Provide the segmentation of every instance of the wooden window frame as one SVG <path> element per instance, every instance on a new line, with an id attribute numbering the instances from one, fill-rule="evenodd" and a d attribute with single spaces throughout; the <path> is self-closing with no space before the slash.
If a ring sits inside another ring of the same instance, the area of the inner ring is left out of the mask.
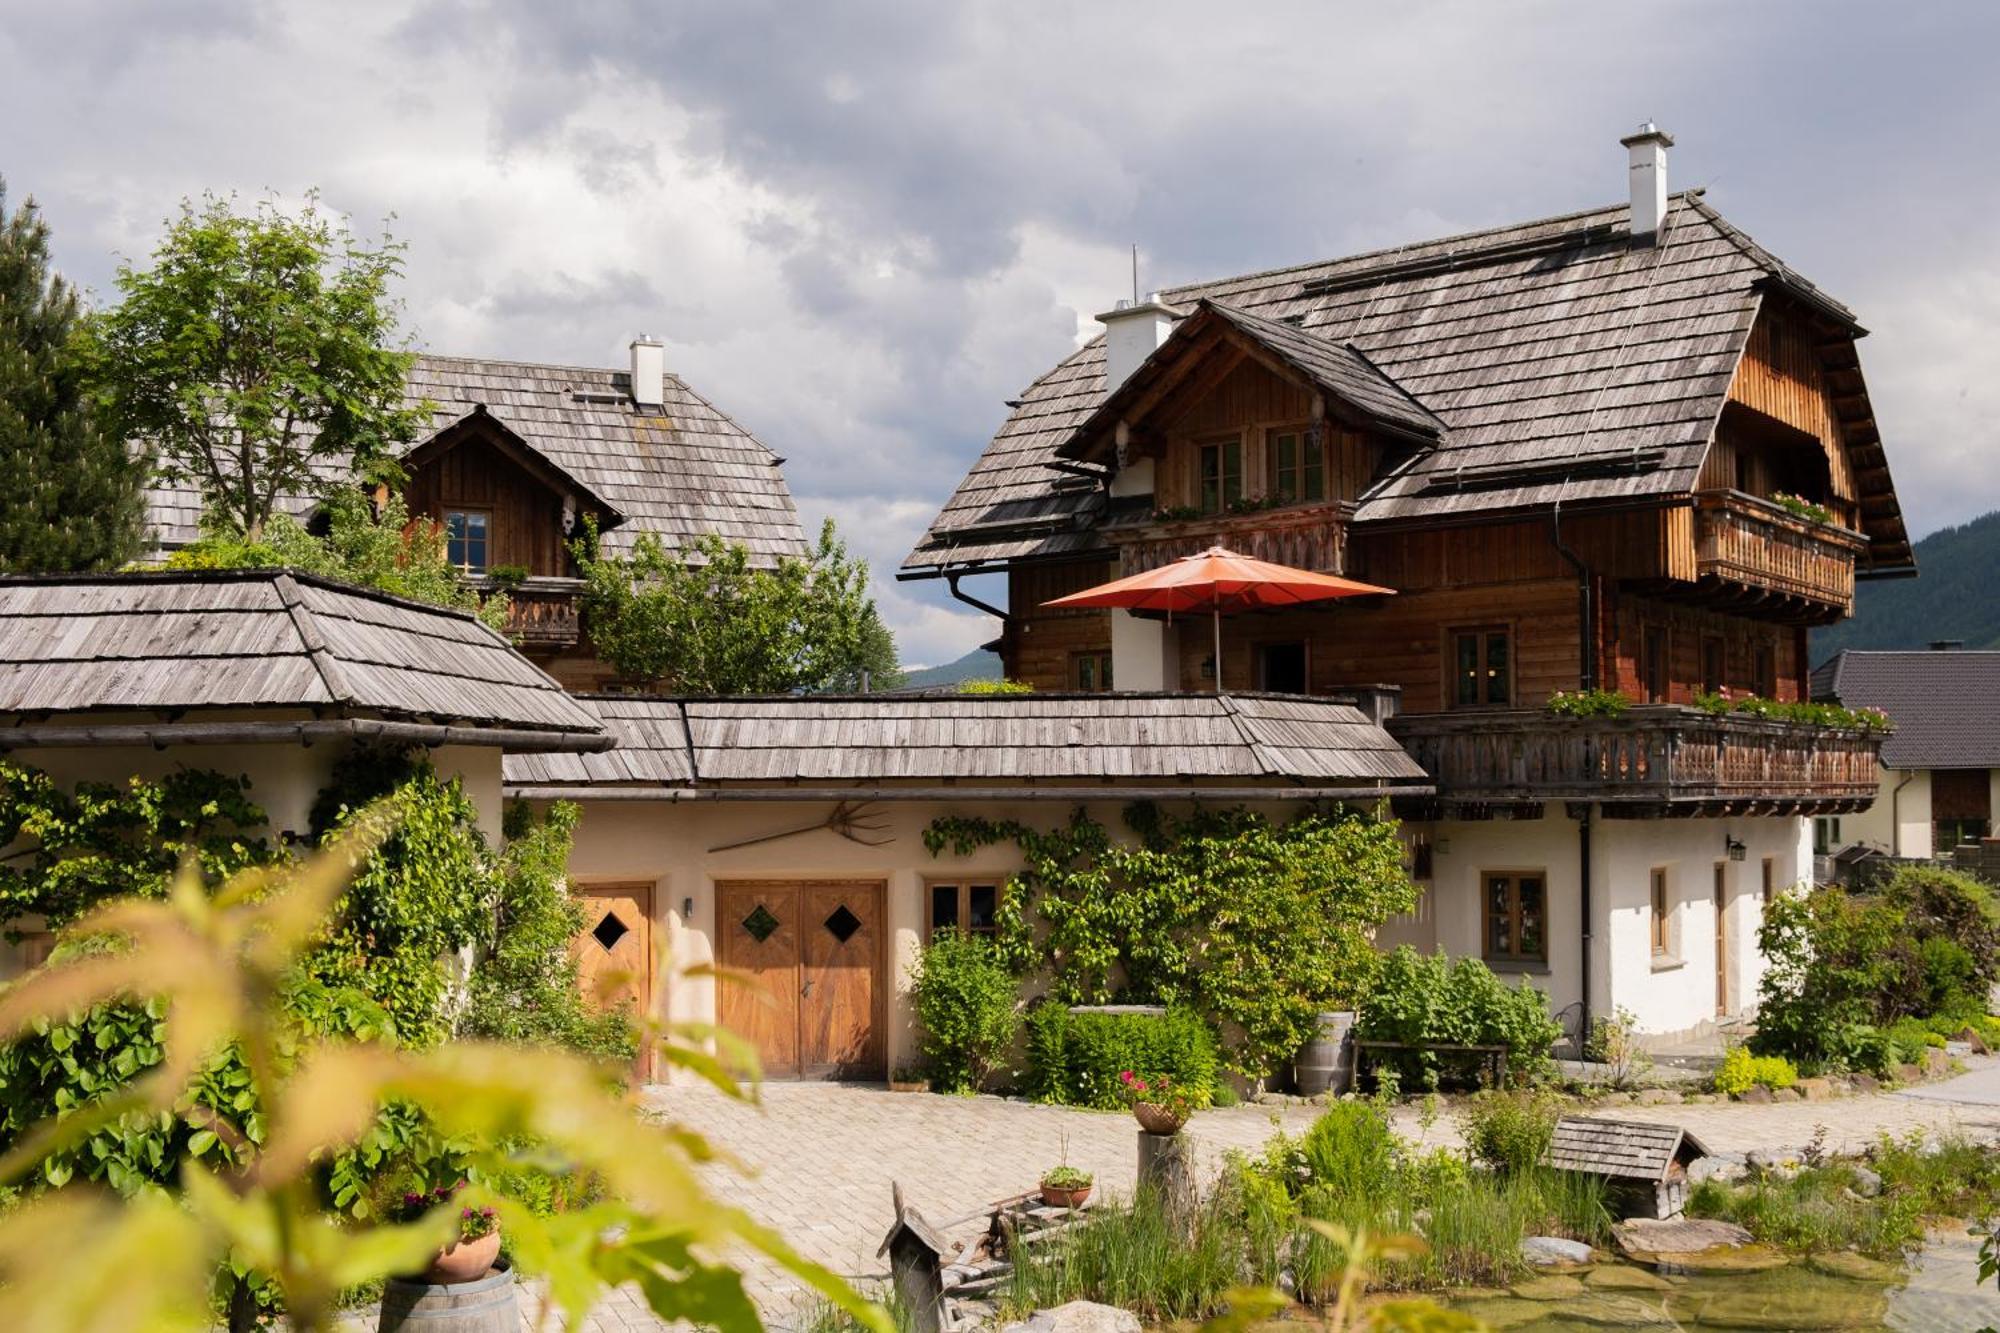
<path id="1" fill-rule="evenodd" d="M 1482 959 L 1491 966 L 1547 970 L 1550 929 L 1550 903 L 1549 878 L 1545 868 L 1481 869 L 1478 876 Z M 1539 952 L 1527 953 L 1521 947 L 1521 883 L 1526 880 L 1538 881 L 1541 898 L 1541 916 Z M 1492 887 L 1497 880 L 1507 883 L 1507 920 L 1508 950 L 1495 950 L 1493 940 L 1494 918 L 1490 900 Z"/>
<path id="2" fill-rule="evenodd" d="M 1227 514 L 1232 504 L 1241 501 L 1245 494 L 1245 457 L 1243 433 L 1237 433 L 1197 440 L 1194 447 L 1194 482 L 1193 491 L 1197 509 L 1204 515 Z M 1217 450 L 1216 506 L 1208 505 L 1206 460 L 1210 449 Z M 1235 495 L 1229 494 L 1228 451 L 1232 446 L 1235 450 Z"/>
<path id="3" fill-rule="evenodd" d="M 1068 684 L 1072 690 L 1084 693 L 1107 693 L 1115 690 L 1113 671 L 1113 655 L 1109 649 L 1090 649 L 1073 652 L 1069 655 L 1068 672 Z M 1086 684 L 1084 678 L 1086 663 L 1095 683 Z"/>
<path id="4" fill-rule="evenodd" d="M 1639 650 L 1639 681 L 1645 702 L 1662 704 L 1671 702 L 1673 647 L 1671 627 L 1663 622 L 1647 621 L 1641 623 Z M 1658 659 L 1658 681 L 1653 678 L 1654 654 L 1651 649 L 1656 634 L 1660 648 Z"/>
<path id="5" fill-rule="evenodd" d="M 1265 431 L 1266 492 L 1276 501 L 1285 504 L 1317 504 L 1326 501 L 1329 451 L 1325 428 L 1306 423 L 1271 427 Z M 1281 488 L 1285 470 L 1279 461 L 1279 441 L 1286 437 L 1295 438 L 1297 448 L 1296 461 L 1292 469 L 1297 477 L 1296 492 L 1288 495 Z M 1310 451 L 1317 451 L 1318 494 L 1310 494 L 1307 483 L 1314 469 L 1308 460 Z"/>
<path id="6" fill-rule="evenodd" d="M 1753 654 L 1753 693 L 1765 698 L 1776 699 L 1779 691 L 1778 651 L 1775 644 L 1765 643 L 1757 646 Z"/>
<path id="7" fill-rule="evenodd" d="M 1519 662 L 1518 634 L 1512 621 L 1492 623 L 1450 626 L 1443 631 L 1441 654 L 1443 661 L 1442 697 L 1447 711 L 1507 710 L 1515 705 Z M 1505 699 L 1492 702 L 1487 689 L 1478 690 L 1480 698 L 1470 703 L 1459 702 L 1458 640 L 1467 635 L 1478 636 L 1477 664 L 1475 668 L 1475 680 L 1484 685 L 1491 670 L 1489 655 L 1491 635 L 1502 635 L 1506 640 Z"/>
<path id="8" fill-rule="evenodd" d="M 470 577 L 483 577 L 494 567 L 493 550 L 495 530 L 494 513 L 490 507 L 448 501 L 440 502 L 441 525 L 446 539 L 448 561 L 451 544 L 451 521 L 455 516 L 478 517 L 484 519 L 484 533 L 481 543 L 485 559 L 479 566 L 456 562 L 450 562 L 461 574 Z"/>
<path id="9" fill-rule="evenodd" d="M 998 927 L 997 919 L 999 906 L 1005 895 L 1007 876 L 967 876 L 962 877 L 928 878 L 924 880 L 923 910 L 925 919 L 924 939 L 933 939 L 940 929 L 955 929 L 972 936 L 991 940 L 997 937 Z M 995 924 L 989 928 L 975 928 L 969 925 L 971 918 L 971 895 L 974 889 L 993 889 Z M 951 926 L 941 927 L 936 923 L 935 902 L 936 891 L 948 888 L 956 893 L 956 919 Z"/>
<path id="10" fill-rule="evenodd" d="M 1649 869 L 1649 897 L 1648 902 L 1650 955 L 1656 963 L 1678 961 L 1674 945 L 1674 920 L 1671 866 L 1654 866 Z"/>
<path id="11" fill-rule="evenodd" d="M 1722 694 L 1727 686 L 1727 643 L 1723 636 L 1711 634 L 1702 636 L 1700 669 L 1702 678 L 1702 691 L 1707 694 Z M 1714 660 L 1711 665 L 1710 653 L 1714 653 Z"/>

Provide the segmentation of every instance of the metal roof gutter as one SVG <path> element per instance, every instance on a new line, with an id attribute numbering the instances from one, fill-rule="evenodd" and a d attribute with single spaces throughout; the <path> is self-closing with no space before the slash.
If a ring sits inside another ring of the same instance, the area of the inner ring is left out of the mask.
<path id="1" fill-rule="evenodd" d="M 319 740 L 384 740 L 424 746 L 463 745 L 495 747 L 518 753 L 552 752 L 593 753 L 614 748 L 617 739 L 611 734 L 410 722 L 378 719 L 337 719 L 304 721 L 77 724 L 42 723 L 0 728 L 0 750 L 147 745 L 151 746 L 291 743 L 309 746 Z"/>
<path id="2" fill-rule="evenodd" d="M 509 784 L 503 789 L 509 799 L 640 802 L 802 802 L 927 800 L 950 801 L 1167 801 L 1171 800 L 1246 801 L 1378 800 L 1391 797 L 1436 795 L 1431 785 L 1380 785 L 1364 787 L 1063 787 L 1042 786 L 1006 787 L 897 787 L 873 786 L 769 788 L 559 785 Z"/>

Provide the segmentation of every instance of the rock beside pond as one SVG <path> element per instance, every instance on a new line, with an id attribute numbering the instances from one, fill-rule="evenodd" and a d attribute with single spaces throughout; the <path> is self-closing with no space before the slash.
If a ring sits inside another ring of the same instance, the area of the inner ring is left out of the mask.
<path id="1" fill-rule="evenodd" d="M 1901 1281 L 1904 1275 L 1902 1269 L 1896 1265 L 1851 1252 L 1833 1252 L 1812 1255 L 1806 1260 L 1807 1268 L 1830 1276 L 1863 1282 L 1886 1284 Z"/>
<path id="2" fill-rule="evenodd" d="M 1524 1300 L 1547 1302 L 1570 1300 L 1583 1296 L 1586 1290 L 1582 1282 L 1573 1276 L 1550 1275 L 1528 1279 L 1513 1285 L 1510 1289 L 1511 1295 Z"/>
<path id="3" fill-rule="evenodd" d="M 1663 1220 L 1637 1218 L 1614 1224 L 1613 1235 L 1618 1248 L 1628 1255 L 1674 1255 L 1750 1244 L 1753 1239 L 1750 1232 L 1737 1224 L 1713 1219 L 1693 1219 L 1683 1217 Z"/>
<path id="4" fill-rule="evenodd" d="M 1660 1306 L 1632 1296 L 1591 1294 L 1579 1300 L 1560 1303 L 1551 1312 L 1552 1318 L 1563 1323 L 1608 1328 L 1644 1328 L 1649 1327 L 1678 1328 L 1677 1321 Z"/>
<path id="5" fill-rule="evenodd" d="M 1143 1333 L 1143 1327 L 1137 1315 L 1130 1311 L 1113 1306 L 1078 1299 L 1058 1307 L 1037 1311 L 1026 1321 L 1007 1326 L 1006 1333 Z"/>
<path id="6" fill-rule="evenodd" d="M 1758 1330 L 1796 1330 L 1879 1329 L 1885 1312 L 1882 1300 L 1855 1299 L 1846 1293 L 1794 1289 L 1745 1288 L 1708 1294 L 1694 1302 L 1692 1314 L 1702 1328 Z"/>
<path id="7" fill-rule="evenodd" d="M 1790 1262 L 1790 1257 L 1776 1248 L 1764 1245 L 1722 1246 L 1707 1250 L 1656 1256 L 1654 1262 L 1670 1271 L 1702 1275 L 1717 1275 L 1755 1273 L 1783 1267 Z"/>
<path id="8" fill-rule="evenodd" d="M 1452 1302 L 1451 1307 L 1454 1311 L 1477 1319 L 1494 1333 L 1506 1333 L 1510 1330 L 1543 1320 L 1549 1311 L 1542 1304 L 1502 1298 L 1458 1299 Z"/>
<path id="9" fill-rule="evenodd" d="M 1698 1183 L 1709 1180 L 1727 1183 L 1742 1179 L 1748 1173 L 1744 1162 L 1738 1158 L 1726 1156 L 1710 1156 L 1697 1159 L 1688 1166 L 1688 1177 L 1691 1182 Z"/>
<path id="10" fill-rule="evenodd" d="M 1621 1264 L 1602 1266 L 1595 1269 L 1584 1278 L 1585 1286 L 1599 1290 L 1650 1291 L 1670 1291 L 1675 1285 L 1649 1269 Z"/>
<path id="11" fill-rule="evenodd" d="M 1883 1186 L 1881 1176 L 1867 1167 L 1856 1164 L 1850 1168 L 1853 1179 L 1852 1187 L 1855 1193 L 1864 1198 L 1873 1198 L 1879 1195 Z"/>
<path id="12" fill-rule="evenodd" d="M 1525 1237 L 1520 1244 L 1521 1255 L 1530 1266 L 1540 1269 L 1586 1268 L 1594 1262 L 1593 1251 L 1588 1244 L 1563 1238 L 1547 1236 Z"/>

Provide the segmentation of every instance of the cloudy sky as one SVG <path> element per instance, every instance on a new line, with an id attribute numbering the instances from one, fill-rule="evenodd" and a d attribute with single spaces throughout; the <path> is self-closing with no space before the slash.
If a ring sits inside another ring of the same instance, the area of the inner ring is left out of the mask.
<path id="1" fill-rule="evenodd" d="M 442 352 L 618 365 L 635 331 L 664 337 L 672 367 L 787 457 L 791 485 L 809 519 L 830 514 L 878 571 L 878 595 L 910 663 L 949 661 L 996 630 L 931 584 L 895 584 L 894 569 L 1022 387 L 1060 356 L 1129 283 L 1127 245 L 1140 245 L 1147 287 L 1203 279 L 1613 202 L 1626 190 L 1621 133 L 1650 117 L 1677 136 L 1670 173 L 1859 313 L 1873 332 L 1861 349 L 1906 511 L 1918 535 L 2000 506 L 1993 423 L 2000 418 L 2000 152 L 1999 7 L 1969 3 L 1180 3 L 569 0 L 242 3 L 237 0 L 0 0 L 0 176 L 44 206 L 65 271 L 103 295 L 121 257 L 144 258 L 179 198 L 209 189 L 294 199 L 311 186 L 368 231 L 385 220 L 408 243 L 407 322 L 423 347 Z"/>

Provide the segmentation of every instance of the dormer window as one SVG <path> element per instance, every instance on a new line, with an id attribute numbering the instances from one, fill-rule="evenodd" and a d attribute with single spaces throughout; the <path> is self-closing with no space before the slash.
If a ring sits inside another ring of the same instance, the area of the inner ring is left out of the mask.
<path id="1" fill-rule="evenodd" d="M 1231 437 L 1201 445 L 1199 453 L 1199 475 L 1200 511 L 1205 514 L 1220 513 L 1243 499 L 1243 453 L 1240 437 Z"/>
<path id="2" fill-rule="evenodd" d="M 1283 502 L 1317 501 L 1325 499 L 1325 448 L 1318 431 L 1307 429 L 1287 429 L 1273 432 L 1270 438 L 1269 474 L 1271 479 L 1271 495 Z"/>
<path id="3" fill-rule="evenodd" d="M 444 524 L 449 562 L 466 574 L 483 575 L 489 567 L 490 516 L 486 511 L 457 509 L 445 511 Z"/>

